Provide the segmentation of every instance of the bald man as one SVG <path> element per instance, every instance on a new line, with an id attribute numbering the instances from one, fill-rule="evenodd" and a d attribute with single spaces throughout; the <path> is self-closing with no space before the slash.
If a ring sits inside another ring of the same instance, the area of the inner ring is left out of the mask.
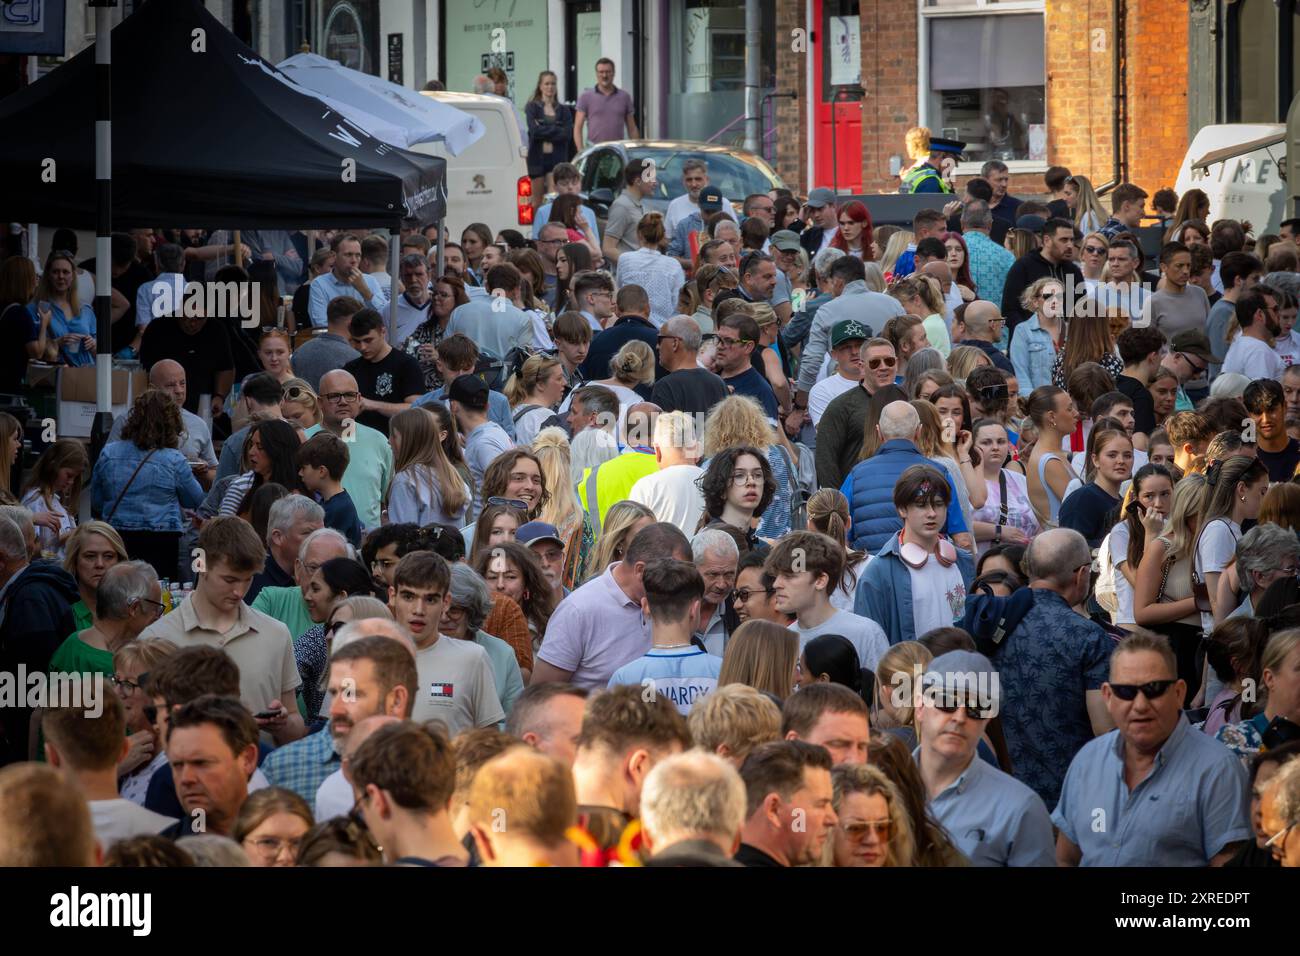
<path id="1" fill-rule="evenodd" d="M 209 428 L 202 418 L 184 408 L 187 397 L 187 375 L 182 365 L 171 359 L 161 359 L 153 365 L 148 376 L 150 387 L 158 389 L 169 394 L 180 408 L 183 428 L 177 447 L 184 453 L 192 468 L 195 476 L 205 488 L 209 488 L 216 473 L 217 460 Z M 121 433 L 127 417 L 124 413 L 114 421 L 108 441 L 121 441 Z"/>
<path id="2" fill-rule="evenodd" d="M 956 345 L 976 347 L 984 351 L 994 365 L 1009 375 L 1014 375 L 1014 368 L 1008 357 L 997 348 L 996 344 L 999 340 L 1005 321 L 997 304 L 984 300 L 976 300 L 967 304 L 964 313 L 964 323 L 965 335 Z"/>
<path id="3" fill-rule="evenodd" d="M 319 394 L 324 424 L 313 426 L 305 431 L 308 438 L 324 429 L 341 438 L 347 445 L 350 458 L 341 483 L 352 499 L 365 532 L 380 527 L 382 499 L 393 475 L 393 453 L 386 436 L 377 430 L 356 421 L 361 409 L 361 396 L 356 379 L 346 371 L 334 370 L 321 377 Z"/>

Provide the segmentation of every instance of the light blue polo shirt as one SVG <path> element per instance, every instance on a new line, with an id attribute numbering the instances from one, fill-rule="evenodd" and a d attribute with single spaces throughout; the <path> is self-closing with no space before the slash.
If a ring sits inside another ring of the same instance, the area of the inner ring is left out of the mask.
<path id="1" fill-rule="evenodd" d="M 1041 798 L 1027 786 L 977 756 L 972 756 L 970 763 L 957 779 L 929 802 L 929 807 L 957 847 L 975 866 L 1005 867 L 1056 866 L 1055 842 L 1050 818 Z M 913 752 L 913 759 L 920 765 L 920 747 Z"/>
<path id="2" fill-rule="evenodd" d="M 619 668 L 610 679 L 609 688 L 623 685 L 652 686 L 657 693 L 668 698 L 683 716 L 688 715 L 692 707 L 706 695 L 716 689 L 722 662 L 721 658 L 707 653 L 692 645 L 681 648 L 653 648 L 645 655 Z"/>
<path id="3" fill-rule="evenodd" d="M 1124 778 L 1123 742 L 1117 729 L 1086 744 L 1073 759 L 1065 777 L 1059 802 L 1051 820 L 1082 852 L 1081 866 L 1203 866 L 1230 843 L 1252 839 L 1247 774 L 1237 757 L 1223 744 L 1195 730 L 1181 714 L 1177 725 L 1156 756 L 1152 772 L 1130 792 Z"/>

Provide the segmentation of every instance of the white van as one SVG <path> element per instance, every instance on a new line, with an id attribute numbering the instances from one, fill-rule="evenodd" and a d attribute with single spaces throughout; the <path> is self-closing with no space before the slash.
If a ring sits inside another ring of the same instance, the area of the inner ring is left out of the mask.
<path id="1" fill-rule="evenodd" d="M 531 235 L 532 214 L 531 183 L 527 168 L 527 153 L 516 112 L 508 101 L 494 96 L 459 92 L 440 91 L 422 93 L 455 108 L 472 114 L 483 123 L 485 135 L 458 156 L 449 156 L 441 142 L 415 144 L 410 149 L 447 159 L 447 228 L 453 240 L 458 242 L 465 227 L 474 222 L 486 223 L 494 233 L 505 228 L 516 228 L 527 236 Z"/>
<path id="2" fill-rule="evenodd" d="M 1251 222 L 1256 236 L 1277 232 L 1285 211 L 1287 193 L 1282 175 L 1286 165 L 1286 125 L 1262 124 L 1227 124 L 1206 126 L 1196 134 L 1184 158 L 1175 187 L 1180 196 L 1189 188 L 1200 188 L 1210 200 L 1210 220 L 1231 219 Z"/>

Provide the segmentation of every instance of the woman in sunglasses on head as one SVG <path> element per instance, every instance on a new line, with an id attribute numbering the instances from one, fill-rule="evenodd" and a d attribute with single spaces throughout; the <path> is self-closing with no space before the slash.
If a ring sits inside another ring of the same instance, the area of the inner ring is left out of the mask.
<path id="1" fill-rule="evenodd" d="M 878 622 L 885 630 L 892 644 L 911 640 L 935 628 L 950 627 L 962 617 L 967 590 L 976 573 L 972 554 L 955 547 L 942 533 L 952 495 L 947 480 L 941 472 L 930 465 L 913 465 L 905 470 L 894 485 L 893 502 L 904 528 L 892 536 L 866 569 L 857 596 L 855 612 Z"/>
<path id="2" fill-rule="evenodd" d="M 330 641 L 334 631 L 326 626 L 336 606 L 351 596 L 374 596 L 374 582 L 371 575 L 359 561 L 349 558 L 334 558 L 324 562 L 312 576 L 304 595 L 308 613 L 315 625 L 294 639 L 295 658 L 302 681 L 301 690 L 308 722 L 319 713 L 324 698 L 321 680 L 328 665 Z"/>
<path id="3" fill-rule="evenodd" d="M 284 383 L 281 411 L 285 420 L 306 430 L 322 423 L 322 415 L 319 397 L 306 381 L 300 378 L 292 378 Z"/>

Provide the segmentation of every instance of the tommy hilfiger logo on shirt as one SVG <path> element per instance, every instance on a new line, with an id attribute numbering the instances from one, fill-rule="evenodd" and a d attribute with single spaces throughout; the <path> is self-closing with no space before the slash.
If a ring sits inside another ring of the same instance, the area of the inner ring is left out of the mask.
<path id="1" fill-rule="evenodd" d="M 432 683 L 430 690 L 430 696 L 434 698 L 446 698 L 451 699 L 454 695 L 454 685 L 451 683 Z"/>

